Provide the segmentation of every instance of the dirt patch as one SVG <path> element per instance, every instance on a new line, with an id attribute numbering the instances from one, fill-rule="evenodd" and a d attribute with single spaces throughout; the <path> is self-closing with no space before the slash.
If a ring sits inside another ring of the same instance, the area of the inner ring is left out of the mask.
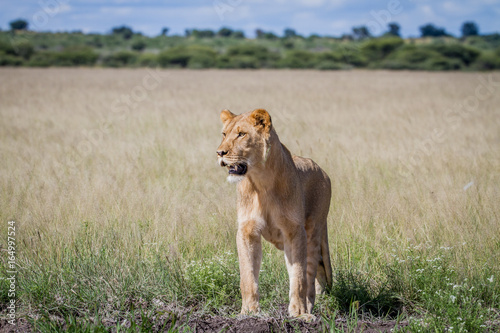
<path id="1" fill-rule="evenodd" d="M 162 313 L 146 318 L 138 314 L 132 322 L 125 318 L 101 318 L 98 322 L 94 322 L 93 318 L 81 318 L 78 322 L 83 327 L 88 327 L 89 322 L 111 332 L 116 332 L 117 323 L 124 327 L 147 327 L 150 332 L 164 332 L 174 328 L 184 331 L 188 327 L 195 332 L 307 332 L 330 331 L 330 325 L 319 318 L 309 322 L 288 318 L 286 314 L 286 306 L 276 309 L 271 316 L 244 316 L 232 317 L 206 314 L 183 308 L 167 305 L 155 313 Z M 358 321 L 354 325 L 345 318 L 339 317 L 333 322 L 337 328 L 345 331 L 366 332 L 388 332 L 396 326 L 401 327 L 407 326 L 407 322 L 385 321 Z M 12 326 L 4 319 L 0 319 L 0 333 L 15 332 L 34 332 L 34 328 L 26 318 L 19 318 L 16 326 Z M 69 329 L 63 317 L 51 315 L 47 320 L 53 325 L 63 330 Z"/>

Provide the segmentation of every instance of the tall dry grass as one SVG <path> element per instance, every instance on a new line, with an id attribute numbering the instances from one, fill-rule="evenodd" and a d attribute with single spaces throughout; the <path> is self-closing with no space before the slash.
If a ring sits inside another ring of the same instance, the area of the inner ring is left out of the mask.
<path id="1" fill-rule="evenodd" d="M 294 153 L 312 158 L 324 168 L 332 179 L 333 195 L 328 223 L 332 258 L 335 268 L 354 264 L 363 269 L 380 266 L 412 247 L 431 253 L 442 247 L 454 247 L 452 265 L 466 275 L 488 266 L 498 273 L 500 258 L 500 89 L 494 84 L 479 89 L 484 80 L 500 81 L 500 74 L 361 71 L 337 72 L 296 71 L 154 71 L 139 69 L 1 69 L 0 103 L 0 232 L 6 234 L 8 220 L 16 220 L 20 261 L 25 265 L 35 262 L 58 263 L 82 238 L 86 248 L 95 252 L 110 243 L 119 255 L 118 260 L 147 260 L 151 254 L 163 251 L 189 259 L 197 259 L 235 249 L 235 188 L 225 182 L 225 172 L 217 165 L 215 152 L 220 140 L 219 110 L 226 108 L 238 114 L 257 107 L 269 110 L 281 141 Z M 119 100 L 133 93 L 130 107 Z M 490 90 L 488 98 L 476 98 L 478 88 L 483 95 Z M 468 109 L 461 109 L 456 103 L 469 103 Z M 274 253 L 269 246 L 265 253 Z"/>
<path id="2" fill-rule="evenodd" d="M 123 94 L 133 94 L 150 73 L 144 70 L 30 69 L 2 69 L 1 106 L 1 220 L 16 219 L 21 227 L 19 238 L 36 243 L 40 232 L 45 241 L 35 244 L 39 251 L 57 251 L 57 242 L 70 242 L 83 223 L 88 223 L 98 243 L 103 230 L 110 228 L 122 233 L 124 250 L 137 248 L 139 236 L 144 243 L 166 243 L 175 248 L 181 243 L 223 247 L 234 237 L 234 189 L 224 182 L 224 172 L 216 165 L 214 151 L 220 141 L 218 111 L 226 107 L 238 113 L 261 106 L 269 110 L 281 139 L 294 153 L 314 158 L 331 175 L 334 193 L 329 221 L 332 244 L 335 248 L 353 238 L 363 240 L 368 247 L 385 248 L 388 239 L 398 238 L 447 245 L 467 243 L 485 251 L 495 244 L 499 233 L 500 133 L 499 93 L 497 89 L 473 111 L 453 118 L 448 112 L 469 96 L 473 96 L 483 74 L 469 73 L 350 72 L 266 71 L 161 71 L 161 82 L 142 99 L 140 94 L 129 108 L 118 102 Z M 440 131 L 439 139 L 432 141 L 435 129 Z M 493 74 L 493 81 L 500 81 L 499 74 Z M 465 191 L 464 186 L 472 181 L 473 185 Z"/>

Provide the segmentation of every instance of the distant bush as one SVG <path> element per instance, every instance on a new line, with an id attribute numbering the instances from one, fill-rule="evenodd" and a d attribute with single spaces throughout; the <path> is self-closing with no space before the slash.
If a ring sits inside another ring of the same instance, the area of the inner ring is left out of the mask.
<path id="1" fill-rule="evenodd" d="M 208 29 L 204 30 L 193 29 L 192 31 L 191 29 L 191 33 L 190 35 L 196 38 L 211 38 L 215 37 L 215 32 L 211 30 Z"/>
<path id="2" fill-rule="evenodd" d="M 57 52 L 47 51 L 42 51 L 35 53 L 30 59 L 30 60 L 27 64 L 28 66 L 35 67 L 46 67 L 53 66 L 57 65 Z"/>
<path id="3" fill-rule="evenodd" d="M 436 44 L 425 45 L 425 48 L 439 53 L 445 57 L 450 58 L 457 59 L 467 66 L 474 62 L 480 54 L 480 51 L 472 47 L 471 47 L 456 43 L 450 44 L 438 43 Z"/>
<path id="4" fill-rule="evenodd" d="M 364 56 L 371 61 L 377 62 L 382 60 L 399 47 L 404 44 L 403 38 L 395 37 L 383 37 L 385 38 L 372 39 L 365 42 L 361 45 L 361 51 Z"/>
<path id="5" fill-rule="evenodd" d="M 217 68 L 238 69 L 255 69 L 260 68 L 259 62 L 255 57 L 246 55 L 239 55 L 231 57 L 227 55 L 223 55 L 218 58 L 216 63 Z"/>
<path id="6" fill-rule="evenodd" d="M 422 67 L 425 62 L 429 59 L 440 56 L 437 52 L 426 49 L 420 48 L 413 45 L 405 45 L 393 53 L 389 56 L 381 63 L 381 67 L 387 69 L 418 69 Z"/>
<path id="7" fill-rule="evenodd" d="M 446 57 L 429 47 L 425 46 L 405 45 L 390 55 L 381 63 L 381 67 L 387 69 L 400 69 L 423 70 L 457 70 L 462 68 L 463 64 L 460 60 Z"/>
<path id="8" fill-rule="evenodd" d="M 16 55 L 16 53 L 11 43 L 5 41 L 1 41 L 0 39 L 0 53 L 2 53 L 10 55 Z"/>
<path id="9" fill-rule="evenodd" d="M 158 61 L 158 57 L 156 54 L 148 53 L 144 53 L 140 55 L 139 56 L 137 60 L 137 64 L 142 67 L 155 67 L 159 65 Z"/>
<path id="10" fill-rule="evenodd" d="M 96 48 L 100 48 L 104 46 L 103 39 L 104 38 L 100 35 L 93 35 L 93 37 L 89 40 L 87 40 L 85 44 Z"/>
<path id="11" fill-rule="evenodd" d="M 275 62 L 279 59 L 279 54 L 270 52 L 266 47 L 259 45 L 247 44 L 229 47 L 225 55 L 231 59 L 225 63 L 229 66 L 227 68 L 269 68 L 275 66 Z M 225 62 L 226 58 L 223 58 Z"/>
<path id="12" fill-rule="evenodd" d="M 10 54 L 8 54 L 2 51 L 0 51 L 0 66 L 20 66 L 24 64 L 23 58 Z"/>
<path id="13" fill-rule="evenodd" d="M 313 68 L 316 63 L 316 55 L 312 52 L 301 50 L 294 50 L 287 53 L 284 58 L 279 61 L 279 66 L 286 68 Z"/>
<path id="14" fill-rule="evenodd" d="M 202 52 L 194 52 L 190 58 L 189 59 L 187 65 L 188 68 L 195 69 L 199 69 L 210 68 L 214 67 L 216 63 L 215 54 Z"/>
<path id="15" fill-rule="evenodd" d="M 474 47 L 482 49 L 493 49 L 497 47 L 500 47 L 500 35 L 499 33 L 495 33 L 493 34 L 477 36 L 470 36 L 465 39 L 465 44 L 467 44 Z"/>
<path id="16" fill-rule="evenodd" d="M 76 46 L 74 47 L 69 47 L 60 52 L 55 53 L 54 57 L 55 62 L 52 65 L 61 66 L 92 66 L 97 62 L 98 56 L 90 47 L 80 46 Z"/>
<path id="17" fill-rule="evenodd" d="M 102 62 L 103 66 L 110 67 L 121 67 L 130 66 L 136 63 L 137 58 L 137 54 L 135 52 L 127 51 L 120 51 L 107 56 L 105 56 L 102 60 Z"/>
<path id="18" fill-rule="evenodd" d="M 482 53 L 472 65 L 473 69 L 480 70 L 491 70 L 500 69 L 500 52 L 486 51 Z"/>
<path id="19" fill-rule="evenodd" d="M 27 21 L 23 19 L 16 19 L 18 20 L 11 21 L 9 24 L 12 30 L 27 30 L 28 26 L 29 25 Z"/>
<path id="20" fill-rule="evenodd" d="M 439 28 L 435 26 L 432 24 L 427 24 L 425 25 L 420 27 L 421 35 L 423 37 L 433 37 L 448 36 L 444 28 Z"/>
<path id="21" fill-rule="evenodd" d="M 121 27 L 116 27 L 112 29 L 112 34 L 120 36 L 127 40 L 131 38 L 132 37 L 134 33 L 132 29 L 130 27 L 126 26 L 119 26 Z"/>
<path id="22" fill-rule="evenodd" d="M 352 68 L 347 65 L 337 62 L 329 60 L 324 60 L 315 64 L 315 68 L 321 70 L 339 70 Z"/>
<path id="23" fill-rule="evenodd" d="M 188 62 L 191 55 L 187 47 L 183 46 L 177 46 L 179 47 L 174 47 L 162 52 L 158 56 L 158 61 L 161 67 L 180 67 L 184 68 L 187 67 Z"/>
<path id="24" fill-rule="evenodd" d="M 162 52 L 158 56 L 158 62 L 162 67 L 201 68 L 205 68 L 214 67 L 216 63 L 216 52 L 212 48 L 198 45 L 194 45 L 190 46 L 180 46 L 171 48 Z"/>
<path id="25" fill-rule="evenodd" d="M 361 49 L 357 44 L 352 44 L 348 43 L 346 44 L 342 44 L 336 49 L 332 53 L 342 62 L 357 67 L 364 67 L 367 65 L 368 61 L 364 54 L 362 54 Z"/>
<path id="26" fill-rule="evenodd" d="M 15 53 L 26 60 L 27 60 L 32 56 L 34 52 L 34 48 L 32 44 L 28 41 L 26 40 L 23 40 L 15 42 L 11 45 Z"/>
<path id="27" fill-rule="evenodd" d="M 235 38 L 240 39 L 244 39 L 245 37 L 245 35 L 243 31 L 234 31 L 232 37 Z"/>
<path id="28" fill-rule="evenodd" d="M 141 39 L 136 39 L 138 40 L 133 41 L 131 45 L 131 48 L 136 51 L 141 51 L 145 49 L 146 47 L 146 43 L 145 41 Z"/>
<path id="29" fill-rule="evenodd" d="M 439 56 L 430 59 L 426 61 L 420 69 L 428 70 L 433 71 L 454 70 L 458 70 L 462 68 L 463 64 L 457 59 L 453 59 L 447 58 L 443 56 Z"/>
<path id="30" fill-rule="evenodd" d="M 316 57 L 318 62 L 322 62 L 325 61 L 341 63 L 341 62 L 345 62 L 345 58 L 341 52 L 327 51 L 329 52 L 322 52 L 317 54 Z"/>
<path id="31" fill-rule="evenodd" d="M 465 37 L 471 36 L 475 36 L 479 34 L 479 29 L 476 23 L 471 21 L 467 21 L 469 22 L 464 22 L 461 28 L 462 36 Z"/>

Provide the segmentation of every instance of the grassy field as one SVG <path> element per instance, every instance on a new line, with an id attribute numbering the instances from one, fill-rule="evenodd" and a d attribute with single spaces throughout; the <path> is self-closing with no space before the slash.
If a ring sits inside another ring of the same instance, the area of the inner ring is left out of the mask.
<path id="1" fill-rule="evenodd" d="M 326 72 L 277 70 L 247 71 L 214 71 L 122 69 L 1 69 L 0 102 L 0 329 L 8 332 L 11 294 L 9 261 L 15 261 L 18 327 L 42 331 L 180 331 L 241 328 L 251 324 L 277 331 L 347 331 L 371 329 L 418 332 L 497 331 L 500 317 L 500 74 L 361 71 Z M 217 165 L 215 151 L 220 141 L 219 110 L 227 108 L 238 114 L 259 107 L 269 110 L 281 141 L 295 154 L 313 158 L 331 176 L 333 194 L 328 222 L 330 249 L 336 279 L 327 294 L 319 298 L 315 307 L 316 321 L 306 324 L 286 318 L 288 277 L 282 253 L 265 243 L 260 282 L 262 317 L 237 319 L 241 304 L 235 239 L 236 229 L 236 189 L 225 181 L 226 171 Z M 15 256 L 8 247 L 9 220 L 15 223 Z"/>

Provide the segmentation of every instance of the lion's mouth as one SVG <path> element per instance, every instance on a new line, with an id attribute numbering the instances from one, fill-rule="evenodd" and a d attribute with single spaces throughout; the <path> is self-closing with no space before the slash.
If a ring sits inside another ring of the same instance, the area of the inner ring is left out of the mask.
<path id="1" fill-rule="evenodd" d="M 239 176 L 246 174 L 247 170 L 247 165 L 244 163 L 239 163 L 241 164 L 237 164 L 227 165 L 229 172 L 230 175 L 241 175 Z"/>

